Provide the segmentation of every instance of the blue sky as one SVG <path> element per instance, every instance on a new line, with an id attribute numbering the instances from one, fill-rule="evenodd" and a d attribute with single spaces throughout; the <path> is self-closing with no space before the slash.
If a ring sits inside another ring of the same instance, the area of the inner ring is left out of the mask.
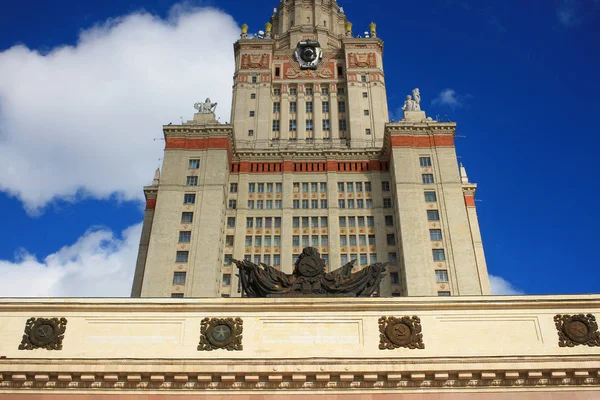
<path id="1" fill-rule="evenodd" d="M 0 245 L 0 296 L 37 296 L 128 295 L 142 216 L 142 186 L 149 183 L 162 155 L 161 124 L 191 118 L 194 101 L 209 96 L 219 102 L 218 117 L 228 121 L 233 63 L 232 46 L 241 23 L 249 23 L 251 32 L 261 28 L 278 2 L 241 2 L 232 0 L 178 3 L 171 1 L 43 1 L 5 3 L 0 18 L 0 206 L 2 227 Z M 598 293 L 599 258 L 595 256 L 599 217 L 596 154 L 600 141 L 595 119 L 600 108 L 600 0 L 477 1 L 473 0 L 383 1 L 340 0 L 357 33 L 366 30 L 372 19 L 385 43 L 384 60 L 390 113 L 398 118 L 404 97 L 416 86 L 422 91 L 422 108 L 431 116 L 458 122 L 457 151 L 472 181 L 479 183 L 477 207 L 489 271 L 504 280 L 497 280 L 498 292 L 521 291 L 528 294 L 573 293 Z"/>

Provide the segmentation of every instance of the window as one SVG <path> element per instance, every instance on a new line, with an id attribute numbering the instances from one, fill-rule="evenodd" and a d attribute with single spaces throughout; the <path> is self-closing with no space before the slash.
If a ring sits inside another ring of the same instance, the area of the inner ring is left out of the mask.
<path id="1" fill-rule="evenodd" d="M 319 201 L 317 200 L 311 200 L 311 208 L 316 209 L 318 208 Z"/>
<path id="2" fill-rule="evenodd" d="M 186 181 L 186 185 L 189 186 L 197 186 L 198 184 L 198 177 L 196 176 L 187 176 Z"/>
<path id="3" fill-rule="evenodd" d="M 294 96 L 297 95 L 297 89 L 295 88 L 290 88 L 289 90 L 289 94 Z"/>
<path id="4" fill-rule="evenodd" d="M 275 186 L 276 193 L 281 193 L 282 191 L 282 183 L 276 183 Z"/>
<path id="5" fill-rule="evenodd" d="M 264 247 L 269 247 L 270 249 L 272 241 L 271 239 L 271 236 L 265 236 L 264 239 Z"/>
<path id="6" fill-rule="evenodd" d="M 280 67 L 276 67 L 275 72 L 275 76 L 278 77 L 280 76 Z"/>
<path id="7" fill-rule="evenodd" d="M 426 191 L 425 193 L 424 191 L 425 201 L 428 202 L 436 202 L 437 200 L 436 192 L 432 191 Z"/>
<path id="8" fill-rule="evenodd" d="M 186 272 L 174 272 L 173 280 L 173 284 L 176 285 L 181 285 L 185 284 L 186 278 Z"/>
<path id="9" fill-rule="evenodd" d="M 451 293 L 448 291 L 438 291 L 438 296 L 451 296 Z"/>
<path id="10" fill-rule="evenodd" d="M 256 76 L 252 76 L 251 80 L 251 84 L 252 82 L 253 84 L 257 83 L 257 78 Z"/>
<path id="11" fill-rule="evenodd" d="M 194 194 L 184 194 L 184 204 L 194 204 L 195 202 L 196 195 Z"/>
<path id="12" fill-rule="evenodd" d="M 272 217 L 265 217 L 265 225 L 264 223 L 265 228 L 271 228 L 272 226 Z"/>
<path id="13" fill-rule="evenodd" d="M 441 241 L 442 239 L 442 233 L 441 229 L 430 229 L 430 239 L 433 241 Z"/>
<path id="14" fill-rule="evenodd" d="M 295 113 L 297 108 L 297 103 L 295 102 L 290 102 L 289 105 L 290 111 L 291 113 Z"/>
<path id="15" fill-rule="evenodd" d="M 370 254 L 369 255 L 369 262 L 370 264 L 374 264 L 377 263 L 377 258 L 376 254 L 372 253 Z"/>
<path id="16" fill-rule="evenodd" d="M 330 129 L 330 120 L 328 119 L 324 119 L 322 122 L 324 132 L 325 131 L 329 131 Z"/>
<path id="17" fill-rule="evenodd" d="M 361 82 L 367 82 L 367 78 L 366 75 L 361 75 Z"/>
<path id="18" fill-rule="evenodd" d="M 389 254 L 388 252 L 388 257 L 389 263 L 394 265 L 397 264 L 398 264 L 397 255 L 395 252 L 390 252 Z"/>
<path id="19" fill-rule="evenodd" d="M 364 98 L 368 98 L 368 93 L 366 92 L 362 92 L 362 97 Z"/>
<path id="20" fill-rule="evenodd" d="M 312 236 L 311 237 L 311 246 L 315 247 L 319 246 L 319 237 L 315 235 L 314 235 Z"/>
<path id="21" fill-rule="evenodd" d="M 363 266 L 368 264 L 367 254 L 360 254 L 360 264 L 363 265 Z"/>
<path id="22" fill-rule="evenodd" d="M 345 207 L 345 200 L 341 199 L 339 199 L 338 202 L 338 208 L 344 209 Z"/>
<path id="23" fill-rule="evenodd" d="M 311 119 L 307 119 L 306 122 L 306 130 L 308 131 L 312 131 L 313 129 L 313 120 Z"/>
<path id="24" fill-rule="evenodd" d="M 252 228 L 253 226 L 253 224 L 254 218 L 250 217 L 247 217 L 246 220 L 246 228 Z"/>
<path id="25" fill-rule="evenodd" d="M 366 236 L 364 235 L 359 235 L 359 242 L 358 242 L 360 246 L 366 246 L 367 241 L 366 240 Z"/>
<path id="26" fill-rule="evenodd" d="M 254 130 L 248 130 L 248 136 L 253 136 L 254 134 Z"/>
<path id="27" fill-rule="evenodd" d="M 306 95 L 313 95 L 313 88 L 306 88 L 305 91 L 306 91 Z"/>
<path id="28" fill-rule="evenodd" d="M 273 201 L 271 200 L 266 200 L 266 209 L 273 209 Z"/>
<path id="29" fill-rule="evenodd" d="M 190 159 L 188 164 L 188 168 L 193 169 L 198 169 L 199 167 L 200 160 L 198 159 Z"/>
<path id="30" fill-rule="evenodd" d="M 188 262 L 189 256 L 189 251 L 177 251 L 176 254 L 176 262 Z"/>
<path id="31" fill-rule="evenodd" d="M 346 120 L 344 119 L 340 119 L 339 122 L 339 130 L 342 131 L 346 131 L 347 129 Z"/>
<path id="32" fill-rule="evenodd" d="M 229 209 L 236 209 L 237 207 L 237 201 L 233 199 L 230 199 L 229 202 Z"/>
<path id="33" fill-rule="evenodd" d="M 191 240 L 191 231 L 180 231 L 179 234 L 179 242 L 182 243 L 189 243 Z"/>
<path id="34" fill-rule="evenodd" d="M 357 208 L 361 209 L 364 208 L 364 200 L 362 199 L 357 199 L 356 202 Z"/>
<path id="35" fill-rule="evenodd" d="M 436 270 L 435 272 L 436 278 L 436 282 L 440 283 L 443 282 L 448 282 L 448 272 L 445 270 Z"/>
<path id="36" fill-rule="evenodd" d="M 225 286 L 230 286 L 231 284 L 231 274 L 223 274 L 222 279 L 222 284 Z"/>
<path id="37" fill-rule="evenodd" d="M 323 87 L 322 89 L 321 87 L 321 94 L 324 95 L 328 95 L 329 93 L 329 89 L 327 87 Z"/>
<path id="38" fill-rule="evenodd" d="M 390 185 L 388 181 L 382 181 L 382 191 L 390 191 Z"/>
<path id="39" fill-rule="evenodd" d="M 389 215 L 386 215 L 385 218 L 385 225 L 388 226 L 394 226 L 394 223 L 393 216 Z"/>
<path id="40" fill-rule="evenodd" d="M 265 190 L 269 193 L 272 193 L 273 191 L 273 183 L 267 183 L 266 187 L 267 189 Z"/>
<path id="41" fill-rule="evenodd" d="M 347 208 L 352 209 L 354 209 L 355 208 L 354 199 L 348 199 L 347 202 Z"/>
<path id="42" fill-rule="evenodd" d="M 233 193 L 237 193 L 238 189 L 238 184 L 236 183 L 231 183 L 230 186 L 230 192 Z"/>
<path id="43" fill-rule="evenodd" d="M 258 183 L 257 186 L 257 192 L 260 193 L 264 193 L 264 187 L 265 187 L 264 183 Z"/>
<path id="44" fill-rule="evenodd" d="M 250 111 L 249 113 L 249 117 L 254 117 L 255 115 L 255 111 Z"/>
<path id="45" fill-rule="evenodd" d="M 348 192 L 352 192 L 354 191 L 353 184 L 352 182 L 347 182 L 346 184 L 347 190 Z"/>
<path id="46" fill-rule="evenodd" d="M 264 201 L 262 200 L 257 200 L 256 204 L 256 208 L 259 209 L 263 209 L 264 207 Z"/>
<path id="47" fill-rule="evenodd" d="M 340 87 L 338 88 L 337 89 L 337 94 L 339 95 L 343 95 L 345 93 L 344 88 Z M 342 73 L 342 68 L 340 67 L 338 67 L 338 75 L 341 75 Z"/>
<path id="48" fill-rule="evenodd" d="M 261 256 L 257 254 L 255 254 L 254 257 L 254 263 L 258 265 L 260 264 Z"/>
<path id="49" fill-rule="evenodd" d="M 328 101 L 324 101 L 322 104 L 322 112 L 327 113 L 325 112 L 329 112 L 329 103 Z"/>
<path id="50" fill-rule="evenodd" d="M 351 216 L 352 217 L 348 217 L 348 226 L 351 227 L 351 228 L 356 226 L 356 221 L 355 217 Z"/>
<path id="51" fill-rule="evenodd" d="M 374 217 L 372 216 L 367 216 L 367 226 L 370 227 L 374 227 Z"/>
<path id="52" fill-rule="evenodd" d="M 383 207 L 386 208 L 391 208 L 392 206 L 392 200 L 389 198 L 384 198 L 383 201 Z"/>
<path id="53" fill-rule="evenodd" d="M 275 200 L 275 209 L 281 209 L 282 207 L 282 201 L 280 200 Z"/>
<path id="54" fill-rule="evenodd" d="M 272 123 L 272 130 L 275 131 L 280 131 L 280 120 L 273 120 Z"/>
<path id="55" fill-rule="evenodd" d="M 181 222 L 184 223 L 189 223 L 193 222 L 193 212 L 182 212 Z"/>
<path id="56" fill-rule="evenodd" d="M 300 201 L 298 200 L 293 200 L 293 208 L 295 209 L 299 209 L 300 207 Z"/>
<path id="57" fill-rule="evenodd" d="M 247 207 L 249 209 L 254 209 L 254 200 L 248 200 Z"/>
<path id="58" fill-rule="evenodd" d="M 313 102 L 306 102 L 306 113 L 312 113 L 313 111 Z"/>
<path id="59" fill-rule="evenodd" d="M 396 245 L 395 236 L 394 234 L 388 234 L 386 235 L 387 243 L 390 246 L 394 246 Z"/>
<path id="60" fill-rule="evenodd" d="M 319 226 L 323 227 L 327 227 L 328 225 L 328 221 L 327 217 L 321 217 L 320 219 L 321 225 Z"/>
<path id="61" fill-rule="evenodd" d="M 275 254 L 274 256 L 273 254 L 273 265 L 276 266 L 280 266 L 280 256 L 279 254 Z"/>
<path id="62" fill-rule="evenodd" d="M 321 182 L 319 185 L 320 188 L 319 189 L 320 192 L 327 192 L 327 183 L 325 182 Z"/>
<path id="63" fill-rule="evenodd" d="M 427 219 L 430 221 L 438 221 L 440 220 L 439 211 L 437 210 L 427 210 Z"/>
<path id="64" fill-rule="evenodd" d="M 338 104 L 338 112 L 343 113 L 346 111 L 346 103 L 343 101 L 339 101 Z"/>
<path id="65" fill-rule="evenodd" d="M 274 227 L 276 228 L 280 228 L 281 226 L 281 217 L 275 217 L 274 220 Z"/>
<path id="66" fill-rule="evenodd" d="M 390 280 L 392 284 L 399 284 L 399 276 L 397 272 L 391 272 L 390 275 Z"/>
<path id="67" fill-rule="evenodd" d="M 344 265 L 348 263 L 348 256 L 346 254 L 342 254 L 340 257 L 340 261 L 342 265 Z"/>
<path id="68" fill-rule="evenodd" d="M 364 116 L 369 116 L 369 110 L 367 109 L 365 110 L 364 111 Z"/>
<path id="69" fill-rule="evenodd" d="M 365 191 L 367 192 L 371 192 L 372 188 L 371 190 L 371 182 L 365 182 Z"/>
<path id="70" fill-rule="evenodd" d="M 368 235 L 368 243 L 370 246 L 374 246 L 376 244 L 375 239 L 375 235 Z"/>
<path id="71" fill-rule="evenodd" d="M 262 247 L 262 236 L 255 236 L 254 241 L 254 246 L 257 247 Z"/>
<path id="72" fill-rule="evenodd" d="M 346 246 L 347 244 L 347 237 L 344 235 L 340 235 L 340 246 Z"/>
<path id="73" fill-rule="evenodd" d="M 256 99 L 256 93 L 251 93 L 250 98 L 252 99 Z"/>
<path id="74" fill-rule="evenodd" d="M 429 157 L 419 157 L 420 166 L 423 167 L 431 167 L 432 163 L 431 162 L 431 158 Z"/>
<path id="75" fill-rule="evenodd" d="M 256 190 L 256 184 L 254 183 L 249 183 L 248 186 L 248 192 L 250 193 L 254 193 Z"/>
<path id="76" fill-rule="evenodd" d="M 300 226 L 300 218 L 298 217 L 293 217 L 293 228 L 299 228 Z"/>
<path id="77" fill-rule="evenodd" d="M 273 105 L 273 113 L 279 113 L 280 111 L 281 103 L 279 102 L 274 102 Z"/>
<path id="78" fill-rule="evenodd" d="M 273 93 L 276 96 L 280 96 L 281 94 L 281 89 L 279 88 L 274 88 Z"/>
<path id="79" fill-rule="evenodd" d="M 230 228 L 235 228 L 235 217 L 228 217 L 227 220 L 227 227 Z"/>
<path id="80" fill-rule="evenodd" d="M 433 174 L 422 174 L 422 183 L 426 184 L 430 184 L 434 183 L 434 181 Z"/>
<path id="81" fill-rule="evenodd" d="M 292 246 L 297 247 L 299 246 L 300 241 L 300 237 L 298 235 L 294 235 L 292 238 Z"/>
<path id="82" fill-rule="evenodd" d="M 171 296 L 171 298 L 183 298 L 184 296 L 184 294 L 182 293 L 172 293 Z"/>
<path id="83" fill-rule="evenodd" d="M 346 217 L 339 217 L 339 226 L 342 227 L 346 227 Z"/>
<path id="84" fill-rule="evenodd" d="M 372 199 L 366 199 L 366 208 L 370 208 L 369 209 L 373 207 Z"/>
<path id="85" fill-rule="evenodd" d="M 356 236 L 352 235 L 350 237 L 349 235 L 349 240 L 350 246 L 356 246 L 357 243 Z"/>
<path id="86" fill-rule="evenodd" d="M 432 252 L 434 261 L 446 261 L 444 249 L 433 249 Z"/>
<path id="87" fill-rule="evenodd" d="M 289 131 L 296 131 L 297 127 L 297 123 L 295 119 L 291 120 L 289 120 Z"/>
<path id="88" fill-rule="evenodd" d="M 263 256 L 264 262 L 263 260 L 264 264 L 269 265 L 271 264 L 271 256 L 269 255 L 265 255 Z"/>
<path id="89" fill-rule="evenodd" d="M 304 209 L 308 209 L 309 207 L 309 201 L 308 199 L 304 199 L 303 201 L 302 199 L 302 208 Z"/>
<path id="90" fill-rule="evenodd" d="M 356 191 L 358 192 L 362 192 L 363 190 L 363 186 L 362 182 L 356 182 L 355 187 L 356 185 Z"/>
<path id="91" fill-rule="evenodd" d="M 252 236 L 246 236 L 245 239 L 245 246 L 248 247 L 252 246 L 252 241 L 253 243 Z"/>
<path id="92" fill-rule="evenodd" d="M 224 265 L 231 265 L 233 261 L 233 255 L 231 254 L 225 254 L 224 257 L 223 261 Z"/>
<path id="93" fill-rule="evenodd" d="M 367 128 L 366 130 L 365 128 L 365 134 L 367 135 L 371 135 L 371 129 Z"/>
<path id="94" fill-rule="evenodd" d="M 345 186 L 343 182 L 338 182 L 338 192 L 344 192 L 344 190 Z"/>

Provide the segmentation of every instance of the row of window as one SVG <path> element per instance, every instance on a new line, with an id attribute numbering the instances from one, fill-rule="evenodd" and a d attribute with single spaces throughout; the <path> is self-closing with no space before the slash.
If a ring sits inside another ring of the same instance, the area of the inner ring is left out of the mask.
<path id="1" fill-rule="evenodd" d="M 340 257 L 340 261 L 342 266 L 346 264 L 351 261 L 356 260 L 356 264 L 363 266 L 363 267 L 372 264 L 377 263 L 377 257 L 375 253 L 369 254 L 342 254 Z"/>
<path id="2" fill-rule="evenodd" d="M 313 193 L 319 192 L 323 193 L 327 193 L 327 182 L 310 182 L 312 183 L 304 182 L 302 183 L 297 182 L 293 183 L 294 194 L 300 192 L 300 188 L 303 193 L 308 193 L 309 191 Z"/>
<path id="3" fill-rule="evenodd" d="M 289 94 L 293 96 L 298 94 L 297 93 L 297 88 L 293 87 L 289 87 Z M 327 87 L 322 87 L 321 90 L 321 95 L 329 95 L 329 88 Z M 281 94 L 281 89 L 279 88 L 274 88 L 273 91 L 273 95 L 276 96 L 280 96 Z M 313 88 L 309 87 L 305 88 L 305 94 L 308 95 L 313 95 Z M 342 95 L 345 93 L 345 89 L 342 87 L 338 87 L 337 89 L 337 93 L 338 95 Z"/>
<path id="4" fill-rule="evenodd" d="M 273 228 L 271 227 L 277 228 L 281 228 L 281 217 L 246 217 L 246 228 Z"/>
<path id="5" fill-rule="evenodd" d="M 293 217 L 292 224 L 293 228 L 298 228 L 302 227 L 304 228 L 313 227 L 311 228 L 328 227 L 328 217 Z M 310 226 L 308 225 L 310 220 Z M 320 225 L 319 223 L 320 220 Z"/>
<path id="6" fill-rule="evenodd" d="M 338 199 L 338 208 L 343 209 L 347 208 L 350 209 L 358 208 L 359 210 L 364 208 L 369 209 L 373 207 L 373 203 L 372 199 L 355 199 L 357 200 L 351 199 L 346 200 L 344 199 Z M 386 199 L 389 200 L 391 199 Z"/>
<path id="7" fill-rule="evenodd" d="M 291 133 L 297 131 L 297 119 L 289 119 L 288 129 Z M 330 119 L 322 119 L 322 130 L 328 132 L 331 130 L 331 126 Z M 345 119 L 338 119 L 338 130 L 342 132 L 347 130 L 347 123 Z M 272 121 L 272 130 L 278 133 L 281 129 L 281 121 L 278 119 Z M 314 125 L 312 119 L 305 120 L 306 126 L 306 130 L 310 131 L 314 130 Z M 368 128 L 364 130 L 366 135 L 371 135 L 371 130 L 372 129 Z M 253 129 L 251 135 L 249 130 L 249 136 L 253 136 Z"/>
<path id="8" fill-rule="evenodd" d="M 248 200 L 247 207 L 249 209 L 282 209 L 282 200 Z M 237 209 L 237 201 L 231 198 L 228 205 L 230 209 Z"/>
<path id="9" fill-rule="evenodd" d="M 277 235 L 275 236 L 257 236 L 245 236 L 245 247 L 270 247 L 272 246 L 277 247 L 281 247 L 281 237 Z"/>
<path id="10" fill-rule="evenodd" d="M 274 255 L 266 254 L 261 255 L 256 253 L 254 256 L 247 254 L 244 256 L 244 260 L 253 262 L 258 265 L 262 262 L 263 263 L 270 266 L 279 267 L 281 264 L 281 254 L 272 254 Z M 224 259 L 226 264 L 231 264 L 232 254 L 226 254 Z M 272 264 L 270 263 L 272 258 Z M 229 262 L 226 261 L 229 260 Z"/>
<path id="11" fill-rule="evenodd" d="M 294 200 L 293 201 L 293 208 L 296 209 L 301 209 L 299 208 L 306 209 L 317 209 L 319 208 L 323 209 L 327 209 L 328 208 L 328 204 L 326 199 L 317 200 L 317 199 L 310 200 L 306 199 L 300 200 L 296 199 Z"/>
<path id="12" fill-rule="evenodd" d="M 315 247 L 317 246 L 321 246 L 325 247 L 328 246 L 328 236 L 324 235 L 320 236 L 320 241 L 318 235 L 311 235 L 313 236 L 305 235 L 300 236 L 298 235 L 292 235 L 292 246 L 296 247 L 300 246 L 300 242 L 302 247 L 306 247 L 311 246 Z M 300 241 L 301 237 L 301 243 Z"/>
<path id="13" fill-rule="evenodd" d="M 343 191 L 352 192 L 364 192 L 362 191 L 368 192 L 372 192 L 372 187 L 371 182 L 338 182 L 338 192 L 345 192 Z M 389 186 L 388 189 L 389 191 Z"/>
<path id="14" fill-rule="evenodd" d="M 360 216 L 357 217 L 353 216 L 344 217 L 346 216 L 339 216 L 339 227 L 364 227 L 366 221 L 366 226 L 370 227 L 374 227 L 374 216 L 366 216 L 368 217 Z M 387 218 L 392 216 L 386 216 L 386 225 L 387 223 Z M 393 218 L 392 220 L 392 226 L 393 224 Z"/>
<path id="15" fill-rule="evenodd" d="M 330 112 L 330 105 L 329 101 L 323 101 L 321 104 L 322 113 L 326 113 Z M 306 113 L 312 113 L 314 109 L 312 100 L 305 103 L 305 109 Z M 273 102 L 273 113 L 281 113 L 281 102 Z M 289 109 L 290 113 L 297 113 L 297 102 L 289 102 Z M 346 111 L 346 104 L 343 100 L 338 103 L 338 112 L 343 113 Z"/>
<path id="16" fill-rule="evenodd" d="M 339 240 L 340 238 L 340 246 L 357 246 L 357 242 L 359 246 L 366 246 L 367 244 L 371 246 L 375 246 L 375 235 L 352 235 L 348 236 L 344 235 L 340 235 Z"/>
<path id="17" fill-rule="evenodd" d="M 282 183 L 248 183 L 248 192 L 251 193 L 257 192 L 260 193 L 272 193 L 274 188 L 276 193 L 282 193 Z M 235 192 L 237 192 L 237 184 L 235 184 Z"/>

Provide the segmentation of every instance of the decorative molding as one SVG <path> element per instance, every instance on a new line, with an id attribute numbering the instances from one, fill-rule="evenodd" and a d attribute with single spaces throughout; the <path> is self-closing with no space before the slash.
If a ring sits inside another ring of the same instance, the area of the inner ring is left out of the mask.
<path id="1" fill-rule="evenodd" d="M 583 315 L 585 314 L 572 315 L 564 314 L 557 314 L 554 319 L 559 339 L 558 343 L 559 347 L 572 347 L 580 345 L 586 345 L 591 347 L 600 346 L 600 334 L 598 331 L 598 327 L 595 316 L 592 314 Z"/>
<path id="2" fill-rule="evenodd" d="M 198 351 L 208 351 L 220 349 L 226 349 L 230 351 L 243 349 L 242 342 L 243 322 L 241 318 L 237 317 L 235 318 L 204 318 L 201 322 L 201 329 L 200 342 L 198 346 Z"/>
<path id="3" fill-rule="evenodd" d="M 390 350 L 402 347 L 413 349 L 424 349 L 423 337 L 421 332 L 422 330 L 420 318 L 416 316 L 405 316 L 401 318 L 382 316 L 379 320 L 380 341 L 379 350 Z"/>
<path id="4" fill-rule="evenodd" d="M 19 350 L 31 350 L 41 348 L 49 350 L 62 350 L 62 342 L 66 328 L 67 322 L 66 318 L 38 318 L 32 317 L 27 320 L 24 331 L 21 344 L 19 346 Z"/>

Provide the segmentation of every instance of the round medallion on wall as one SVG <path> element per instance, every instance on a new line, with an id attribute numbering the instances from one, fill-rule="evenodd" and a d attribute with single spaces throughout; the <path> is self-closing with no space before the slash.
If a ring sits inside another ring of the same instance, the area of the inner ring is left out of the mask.
<path id="1" fill-rule="evenodd" d="M 299 63 L 301 70 L 309 69 L 316 70 L 323 56 L 322 51 L 319 42 L 310 40 L 306 40 L 298 43 L 294 55 L 295 60 Z"/>
<path id="2" fill-rule="evenodd" d="M 55 342 L 59 334 L 59 329 L 55 320 L 49 319 L 38 319 L 33 325 L 31 329 L 31 333 L 29 337 L 32 343 L 36 346 L 41 347 L 45 347 L 51 343 Z"/>
<path id="3" fill-rule="evenodd" d="M 232 332 L 231 328 L 228 324 L 222 323 L 210 327 L 207 331 L 207 337 L 211 344 L 216 347 L 221 348 L 227 346 L 231 340 L 232 336 Z"/>
<path id="4" fill-rule="evenodd" d="M 184 268 L 184 266 L 183 265 L 179 265 L 178 268 L 179 270 L 180 268 L 180 270 Z"/>
<path id="5" fill-rule="evenodd" d="M 441 262 L 436 265 L 439 267 L 443 267 L 443 262 L 442 264 Z"/>
<path id="6" fill-rule="evenodd" d="M 437 223 L 432 223 L 431 226 L 433 227 L 437 227 Z"/>
<path id="7" fill-rule="evenodd" d="M 435 206 L 435 204 L 429 204 L 429 208 L 434 208 Z"/>
<path id="8" fill-rule="evenodd" d="M 590 334 L 590 330 L 586 320 L 577 318 L 575 315 L 570 321 L 566 322 L 563 326 L 563 330 L 565 334 L 573 341 L 579 343 L 583 343 L 589 340 Z"/>
<path id="9" fill-rule="evenodd" d="M 403 346 L 411 342 L 412 334 L 410 326 L 400 321 L 396 321 L 395 323 L 389 323 L 386 329 L 386 334 L 389 339 L 393 343 L 398 346 Z"/>

